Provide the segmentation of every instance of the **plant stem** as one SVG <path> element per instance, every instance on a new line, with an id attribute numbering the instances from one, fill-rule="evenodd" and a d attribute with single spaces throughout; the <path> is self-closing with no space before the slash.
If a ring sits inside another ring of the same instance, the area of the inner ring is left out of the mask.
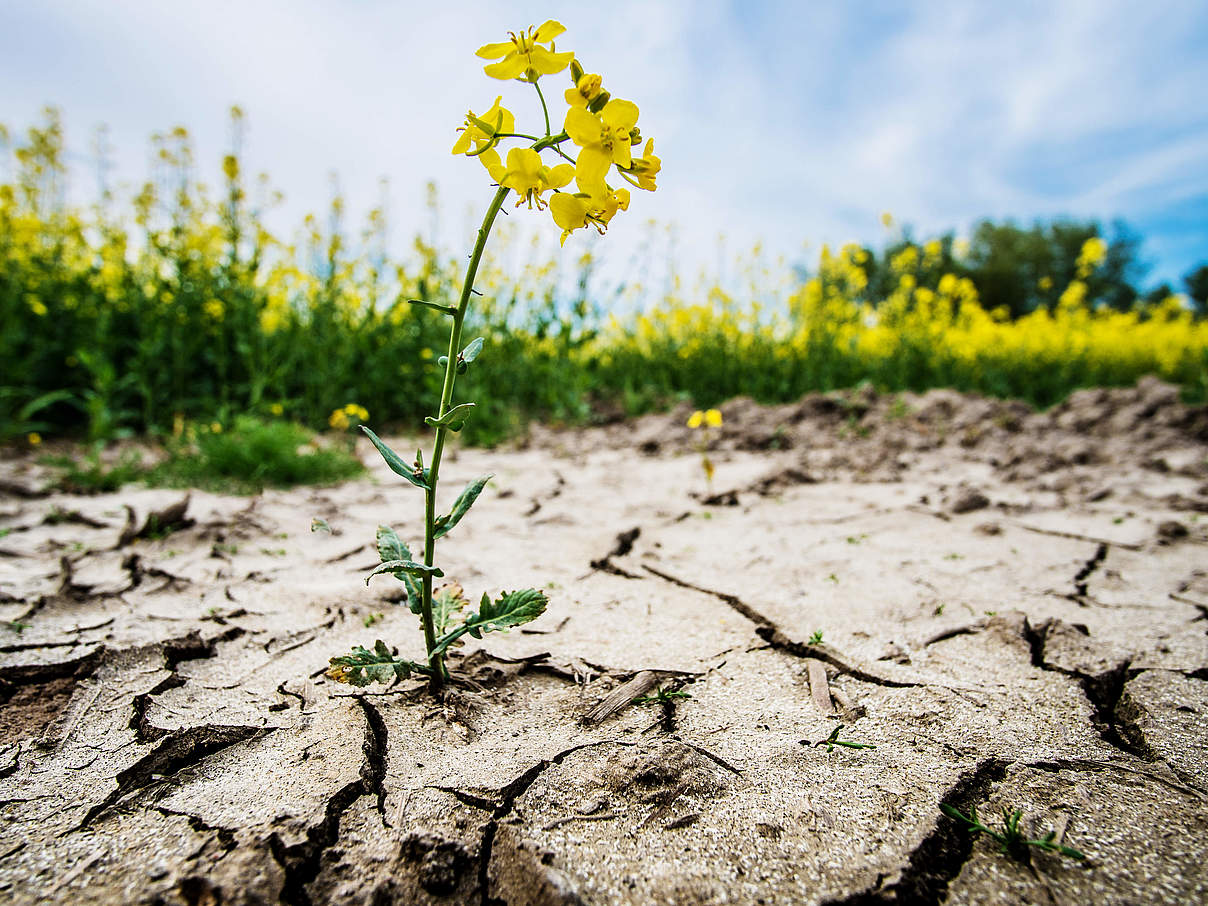
<path id="1" fill-rule="evenodd" d="M 542 106 L 545 122 L 545 128 L 546 138 L 550 137 L 551 133 L 549 114 L 544 96 L 538 84 L 535 80 L 533 83 L 538 95 Z"/>
<path id="2" fill-rule="evenodd" d="M 509 189 L 501 186 L 496 193 L 486 213 L 470 258 L 457 308 L 453 316 L 445 373 L 439 409 L 437 417 L 442 418 L 449 409 L 452 399 L 463 326 L 478 267 L 491 229 Z M 436 431 L 425 494 L 425 531 L 424 564 L 430 567 L 434 565 L 435 543 L 436 492 L 443 449 L 448 428 L 441 426 Z M 423 576 L 421 615 L 431 671 L 430 688 L 435 693 L 442 688 L 445 676 L 442 652 L 433 651 L 436 647 L 432 610 L 432 575 Z"/>

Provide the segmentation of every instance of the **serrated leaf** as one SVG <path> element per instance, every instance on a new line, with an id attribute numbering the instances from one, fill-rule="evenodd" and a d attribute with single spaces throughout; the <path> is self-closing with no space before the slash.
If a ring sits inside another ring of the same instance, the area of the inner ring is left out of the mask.
<path id="1" fill-rule="evenodd" d="M 368 427 L 361 425 L 361 430 L 366 434 L 377 449 L 390 469 L 416 486 L 429 491 L 428 474 L 426 470 L 422 470 L 420 475 L 416 475 L 416 470 L 412 465 L 405 462 L 372 431 Z"/>
<path id="2" fill-rule="evenodd" d="M 440 516 L 436 519 L 434 527 L 434 538 L 440 538 L 449 533 L 461 520 L 466 514 L 480 495 L 488 482 L 493 478 L 493 473 L 476 479 L 466 486 L 456 500 L 449 514 Z"/>
<path id="3" fill-rule="evenodd" d="M 460 360 L 466 363 L 471 363 L 478 357 L 482 350 L 485 342 L 483 338 L 479 337 L 472 341 L 464 348 L 459 357 Z"/>
<path id="4" fill-rule="evenodd" d="M 409 559 L 401 559 L 383 562 L 366 577 L 366 585 L 374 576 L 384 573 L 398 574 L 399 571 L 418 576 L 430 575 L 434 577 L 443 577 L 444 573 L 440 568 L 427 566 Z"/>
<path id="5" fill-rule="evenodd" d="M 326 675 L 337 682 L 346 683 L 363 688 L 373 682 L 390 683 L 396 679 L 408 679 L 413 672 L 430 673 L 429 667 L 394 656 L 384 642 L 377 640 L 373 652 L 361 646 L 354 647 L 350 654 L 331 658 Z"/>
<path id="6" fill-rule="evenodd" d="M 445 634 L 453 621 L 453 617 L 469 605 L 469 601 L 464 595 L 464 590 L 459 583 L 451 583 L 433 591 L 433 621 L 435 633 L 439 636 Z"/>
<path id="7" fill-rule="evenodd" d="M 481 624 L 483 631 L 497 631 L 525 624 L 539 617 L 545 611 L 549 598 L 542 592 L 531 588 L 513 592 L 505 592 L 493 602 L 485 600 L 477 615 L 477 623 Z"/>
<path id="8" fill-rule="evenodd" d="M 412 561 L 412 556 L 408 547 L 389 526 L 379 525 L 377 532 L 377 546 L 381 562 L 385 563 L 398 560 Z M 408 604 L 412 612 L 419 614 L 422 610 L 422 589 L 414 575 L 405 571 L 401 571 L 393 573 L 404 583 L 408 599 Z"/>
<path id="9" fill-rule="evenodd" d="M 475 407 L 475 403 L 464 403 L 455 406 L 446 411 L 444 415 L 439 418 L 427 417 L 424 419 L 425 423 L 434 428 L 446 427 L 453 421 L 463 421 L 469 411 Z"/>

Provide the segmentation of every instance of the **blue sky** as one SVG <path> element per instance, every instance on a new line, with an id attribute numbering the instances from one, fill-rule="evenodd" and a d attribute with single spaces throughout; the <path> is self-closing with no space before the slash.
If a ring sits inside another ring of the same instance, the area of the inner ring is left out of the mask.
<path id="1" fill-rule="evenodd" d="M 148 135 L 182 123 L 195 135 L 201 176 L 214 184 L 228 143 L 227 108 L 237 102 L 249 115 L 244 157 L 250 170 L 266 170 L 287 199 L 274 221 L 287 234 L 307 212 L 326 208 L 334 170 L 348 199 L 351 228 L 379 197 L 378 178 L 388 177 L 394 244 L 402 252 L 416 229 L 428 229 L 423 185 L 436 179 L 444 202 L 439 238 L 454 248 L 473 230 L 491 191 L 479 166 L 447 153 L 465 109 L 482 110 L 501 92 L 522 123 L 540 115 L 524 86 L 487 79 L 472 51 L 512 30 L 554 16 L 568 27 L 558 49 L 573 49 L 614 94 L 639 103 L 643 135 L 653 136 L 664 167 L 657 194 L 640 193 L 600 246 L 620 267 L 650 242 L 648 219 L 675 226 L 674 255 L 682 268 L 715 267 L 718 258 L 762 242 L 768 251 L 811 264 L 821 243 L 882 242 L 881 212 L 889 210 L 918 235 L 968 230 L 979 217 L 1124 219 L 1144 235 L 1143 256 L 1155 265 L 1146 283 L 1177 278 L 1208 255 L 1208 9 L 1203 0 L 1078 0 L 997 4 L 961 2 L 616 2 L 600 5 L 483 0 L 435 4 L 370 0 L 209 0 L 204 4 L 150 0 L 44 0 L 0 5 L 0 121 L 19 133 L 37 120 L 45 103 L 63 109 L 70 148 L 80 160 L 74 195 L 86 202 L 94 182 L 86 160 L 94 126 L 108 124 L 118 180 L 134 185 L 146 176 Z M 536 229 L 555 248 L 557 230 L 542 216 L 510 218 L 517 230 Z M 589 242 L 578 232 L 566 245 L 571 252 Z M 651 254 L 666 255 L 665 231 Z"/>

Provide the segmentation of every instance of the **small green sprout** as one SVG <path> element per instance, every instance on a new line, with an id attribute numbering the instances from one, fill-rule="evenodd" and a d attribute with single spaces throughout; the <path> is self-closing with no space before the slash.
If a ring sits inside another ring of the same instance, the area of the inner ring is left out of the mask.
<path id="1" fill-rule="evenodd" d="M 941 809 L 946 815 L 965 824 L 972 833 L 985 833 L 999 844 L 1000 852 L 1023 862 L 1029 862 L 1028 847 L 1058 854 L 1081 862 L 1087 858 L 1083 853 L 1075 849 L 1056 842 L 1056 831 L 1050 831 L 1039 839 L 1027 839 L 1019 826 L 1023 811 L 1017 808 L 1013 813 L 1003 807 L 1003 828 L 1001 832 L 982 824 L 977 815 L 975 807 L 971 806 L 969 816 L 947 803 L 941 803 Z"/>
<path id="2" fill-rule="evenodd" d="M 940 603 L 935 606 L 933 611 L 933 615 L 938 617 L 942 615 L 944 611 L 945 607 L 945 603 Z"/>
<path id="3" fill-rule="evenodd" d="M 11 631 L 20 634 L 24 630 L 30 627 L 31 624 L 24 623 L 18 620 L 4 621 L 5 627 Z"/>
<path id="4" fill-rule="evenodd" d="M 690 694 L 681 690 L 674 690 L 661 687 L 652 694 L 640 696 L 633 700 L 633 704 L 639 705 L 664 704 L 668 704 L 677 699 L 687 699 L 692 697 Z"/>
<path id="5" fill-rule="evenodd" d="M 858 535 L 848 536 L 845 541 L 850 545 L 857 545 L 868 539 L 868 535 L 863 533 Z"/>
<path id="6" fill-rule="evenodd" d="M 363 618 L 363 623 L 366 628 L 372 627 L 376 623 L 383 619 L 386 616 L 382 613 L 371 613 Z"/>
<path id="7" fill-rule="evenodd" d="M 844 728 L 844 724 L 838 724 L 827 738 L 814 743 L 813 747 L 825 745 L 828 753 L 832 752 L 835 746 L 840 746 L 853 749 L 875 749 L 877 745 L 860 743 L 846 740 L 841 740 L 838 738 L 840 733 Z"/>
<path id="8" fill-rule="evenodd" d="M 823 630 L 816 630 L 811 635 L 807 641 L 807 645 L 812 646 L 823 645 Z"/>
<path id="9" fill-rule="evenodd" d="M 829 581 L 836 585 L 839 584 L 839 579 L 835 573 L 831 573 L 826 577 L 826 581 Z"/>

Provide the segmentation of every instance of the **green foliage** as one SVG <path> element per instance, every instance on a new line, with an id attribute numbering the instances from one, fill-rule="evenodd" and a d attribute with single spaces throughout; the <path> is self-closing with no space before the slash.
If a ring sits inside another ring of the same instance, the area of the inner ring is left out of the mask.
<path id="1" fill-rule="evenodd" d="M 449 515 L 437 517 L 435 521 L 435 538 L 440 538 L 447 534 L 456 526 L 469 510 L 493 475 L 486 475 L 472 481 L 461 493 L 456 500 Z"/>
<path id="2" fill-rule="evenodd" d="M 396 561 L 412 561 L 413 557 L 407 545 L 402 541 L 391 527 L 384 525 L 379 525 L 376 536 L 377 546 L 381 562 L 386 563 Z M 404 570 L 399 570 L 392 573 L 404 583 L 410 608 L 413 613 L 420 614 L 422 594 L 421 586 L 414 574 Z"/>
<path id="3" fill-rule="evenodd" d="M 377 640 L 373 652 L 361 646 L 355 646 L 350 654 L 331 658 L 327 675 L 340 682 L 345 682 L 358 687 L 364 687 L 376 682 L 387 684 L 399 679 L 407 679 L 414 673 L 428 673 L 428 667 L 395 656 L 382 640 Z"/>
<path id="4" fill-rule="evenodd" d="M 390 469 L 415 486 L 425 490 L 429 489 L 428 473 L 423 467 L 421 454 L 417 453 L 417 458 L 413 465 L 408 464 L 373 432 L 367 427 L 362 425 L 361 430 L 366 434 L 377 449 Z"/>
<path id="5" fill-rule="evenodd" d="M 637 697 L 633 700 L 633 704 L 642 706 L 658 704 L 660 705 L 672 703 L 675 699 L 687 699 L 692 697 L 689 693 L 679 690 L 660 687 L 654 693 Z"/>
<path id="6" fill-rule="evenodd" d="M 238 493 L 256 493 L 267 487 L 287 487 L 302 484 L 331 484 L 356 476 L 364 470 L 362 464 L 345 450 L 320 444 L 311 432 L 296 424 L 241 416 L 230 429 L 215 431 L 210 425 L 194 431 L 192 439 L 186 435 L 171 445 L 169 458 L 146 474 L 152 484 Z"/>
<path id="7" fill-rule="evenodd" d="M 66 455 L 44 456 L 42 462 L 61 471 L 55 483 L 58 488 L 69 493 L 91 494 L 110 493 L 118 490 L 125 485 L 143 478 L 147 471 L 142 462 L 142 456 L 132 449 L 121 454 L 115 462 L 106 462 L 103 457 L 104 442 L 97 442 L 89 447 L 82 460 Z"/>
<path id="8" fill-rule="evenodd" d="M 1029 861 L 1029 847 L 1061 855 L 1079 861 L 1085 860 L 1086 856 L 1074 848 L 1056 843 L 1056 831 L 1050 831 L 1040 838 L 1028 839 L 1020 827 L 1022 811 L 1018 809 L 1011 813 L 1007 808 L 1002 809 L 1003 825 L 1002 831 L 997 831 L 983 824 L 978 817 L 975 809 L 972 805 L 968 816 L 949 804 L 941 803 L 941 809 L 945 814 L 967 826 L 972 833 L 985 833 L 999 844 L 1001 852 L 1023 862 Z"/>
<path id="9" fill-rule="evenodd" d="M 811 635 L 807 641 L 807 645 L 812 646 L 823 645 L 823 634 L 822 630 L 816 630 Z"/>

